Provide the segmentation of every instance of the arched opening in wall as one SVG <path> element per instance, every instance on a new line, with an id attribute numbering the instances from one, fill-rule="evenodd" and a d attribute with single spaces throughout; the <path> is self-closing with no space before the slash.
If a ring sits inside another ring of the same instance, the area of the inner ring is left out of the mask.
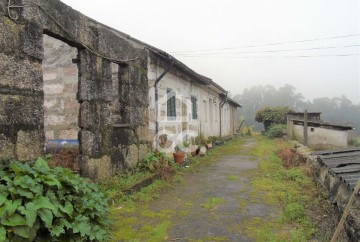
<path id="1" fill-rule="evenodd" d="M 72 47 L 64 42 L 44 34 L 43 38 L 44 54 L 42 65 L 43 73 L 44 109 L 45 148 L 46 155 L 51 155 L 52 159 L 51 165 L 56 166 L 63 166 L 77 171 L 78 167 L 76 160 L 79 153 L 79 145 L 78 134 L 80 129 L 78 124 L 79 116 L 79 111 L 80 105 L 77 97 L 78 91 L 78 67 L 76 63 L 78 52 L 77 48 Z"/>

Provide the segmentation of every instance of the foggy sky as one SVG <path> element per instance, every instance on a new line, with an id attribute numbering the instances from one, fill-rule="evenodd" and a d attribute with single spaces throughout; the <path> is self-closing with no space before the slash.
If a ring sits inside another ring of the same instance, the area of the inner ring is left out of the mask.
<path id="1" fill-rule="evenodd" d="M 304 49 L 356 45 L 360 45 L 360 36 L 287 44 L 202 52 L 188 52 L 186 57 L 172 52 L 230 48 L 331 37 L 360 34 L 360 0 L 249 0 L 183 0 L 179 1 L 159 0 L 133 0 L 129 1 L 115 0 L 61 0 L 66 4 L 96 20 L 128 34 L 135 38 L 168 52 L 199 73 L 212 79 L 234 95 L 242 92 L 244 88 L 256 85 L 271 85 L 278 87 L 288 83 L 294 86 L 308 99 L 326 96 L 331 97 L 345 95 L 356 104 L 360 102 L 360 46 L 312 50 L 297 50 Z M 298 51 L 267 52 L 275 50 L 296 50 Z M 358 54 L 354 56 L 323 56 L 326 55 L 343 55 Z M 317 57 L 289 57 L 291 56 L 319 56 Z M 240 52 L 261 52 L 259 53 L 238 53 Z"/>

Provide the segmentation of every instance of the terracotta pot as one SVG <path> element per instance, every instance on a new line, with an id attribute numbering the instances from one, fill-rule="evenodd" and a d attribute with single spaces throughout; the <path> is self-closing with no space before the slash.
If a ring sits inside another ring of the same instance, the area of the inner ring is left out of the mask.
<path id="1" fill-rule="evenodd" d="M 179 153 L 173 153 L 174 161 L 179 164 L 182 164 L 184 162 L 185 158 L 185 153 L 181 152 L 177 152 Z"/>
<path id="2" fill-rule="evenodd" d="M 190 152 L 192 153 L 191 154 L 193 157 L 196 156 L 196 151 L 198 150 L 194 150 Z"/>

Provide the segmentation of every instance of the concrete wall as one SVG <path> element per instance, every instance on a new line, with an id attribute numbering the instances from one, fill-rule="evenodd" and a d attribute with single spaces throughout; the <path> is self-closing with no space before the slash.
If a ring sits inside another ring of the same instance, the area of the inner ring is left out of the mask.
<path id="1" fill-rule="evenodd" d="M 47 86 L 52 78 L 42 65 L 44 58 L 43 33 L 62 41 L 78 49 L 78 76 L 77 99 L 80 105 L 78 120 L 80 149 L 79 162 L 82 174 L 89 177 L 102 179 L 111 176 L 116 171 L 136 164 L 146 153 L 148 146 L 147 141 L 141 138 L 147 136 L 148 124 L 148 96 L 147 67 L 147 54 L 145 50 L 134 47 L 127 39 L 116 32 L 88 18 L 57 0 L 29 0 L 23 2 L 33 7 L 16 8 L 12 10 L 12 15 L 19 18 L 13 19 L 8 16 L 6 6 L 8 0 L 0 0 L 0 157 L 8 157 L 24 161 L 33 159 L 44 154 L 45 137 L 44 120 L 49 124 L 50 118 L 45 113 L 44 104 L 49 106 L 50 98 L 45 104 L 44 93 L 51 93 Z M 118 97 L 114 97 L 113 89 L 118 81 Z M 73 90 L 68 92 L 64 87 L 64 94 L 73 94 Z M 52 133 L 49 129 L 47 137 L 52 137 Z M 62 118 L 56 118 L 54 122 L 60 122 Z M 17 6 L 24 1 L 16 1 Z M 66 69 L 61 67 L 58 71 Z M 55 91 L 60 92 L 56 87 Z M 74 114 L 70 117 L 75 118 Z"/>
<path id="2" fill-rule="evenodd" d="M 287 133 L 289 138 L 291 139 L 295 139 L 295 137 L 293 135 L 294 131 L 292 130 L 294 129 L 293 122 L 290 121 L 293 120 L 304 120 L 304 113 L 288 113 L 287 116 Z M 319 113 L 308 113 L 308 121 L 320 121 L 321 119 L 321 114 Z"/>
<path id="3" fill-rule="evenodd" d="M 347 147 L 348 141 L 348 131 L 345 131 L 329 129 L 321 127 L 308 127 L 308 146 L 312 147 L 313 146 L 321 144 L 328 145 L 330 145 L 338 147 Z M 304 136 L 303 137 L 304 127 L 301 125 L 293 125 L 293 135 L 294 139 L 299 140 L 297 141 L 303 142 Z"/>

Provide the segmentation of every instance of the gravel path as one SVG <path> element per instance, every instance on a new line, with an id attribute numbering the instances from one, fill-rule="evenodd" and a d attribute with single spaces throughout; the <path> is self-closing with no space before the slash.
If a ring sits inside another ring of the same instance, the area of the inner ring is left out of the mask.
<path id="1" fill-rule="evenodd" d="M 251 193 L 252 189 L 247 172 L 258 167 L 258 163 L 257 158 L 248 155 L 249 151 L 255 144 L 253 140 L 248 140 L 243 146 L 240 155 L 224 156 L 204 171 L 196 174 L 190 174 L 185 177 L 184 183 L 172 190 L 161 194 L 160 198 L 153 202 L 150 206 L 153 211 L 176 211 L 177 216 L 173 216 L 170 220 L 172 225 L 169 230 L 168 235 L 169 240 L 186 241 L 196 240 L 209 241 L 255 241 L 244 234 L 244 227 L 249 225 L 246 223 L 254 218 L 265 219 L 276 214 L 276 209 L 264 203 Z"/>

